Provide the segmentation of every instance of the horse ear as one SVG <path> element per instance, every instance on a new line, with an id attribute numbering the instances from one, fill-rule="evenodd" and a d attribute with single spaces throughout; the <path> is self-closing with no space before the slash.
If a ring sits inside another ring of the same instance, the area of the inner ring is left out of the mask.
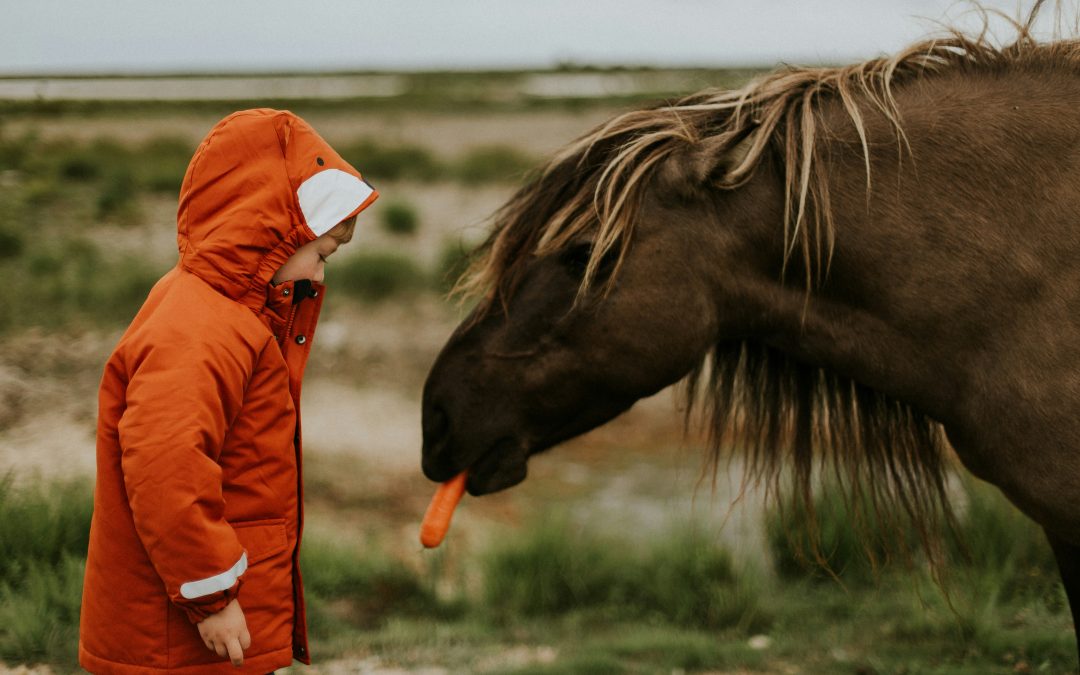
<path id="1" fill-rule="evenodd" d="M 708 137 L 693 145 L 689 145 L 674 152 L 665 161 L 657 175 L 663 188 L 687 195 L 692 195 L 701 189 L 731 182 L 728 176 L 731 171 L 741 167 L 752 150 L 754 136 L 748 135 L 734 142 L 729 134 L 721 134 L 716 136 Z"/>

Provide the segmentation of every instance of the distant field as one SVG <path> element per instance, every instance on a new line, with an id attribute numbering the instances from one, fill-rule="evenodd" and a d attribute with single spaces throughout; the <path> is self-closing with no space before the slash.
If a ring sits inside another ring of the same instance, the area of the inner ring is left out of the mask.
<path id="1" fill-rule="evenodd" d="M 707 87 L 733 87 L 760 71 L 749 69 L 589 69 L 569 68 L 550 71 L 528 71 L 243 75 L 150 77 L 136 76 L 0 78 L 0 112 L 52 112 L 78 110 L 127 109 L 145 110 L 179 106 L 200 109 L 220 102 L 274 104 L 305 102 L 325 108 L 357 106 L 400 109 L 444 110 L 456 107 L 506 109 L 537 107 L 545 108 L 603 102 L 631 102 L 673 98 Z"/>

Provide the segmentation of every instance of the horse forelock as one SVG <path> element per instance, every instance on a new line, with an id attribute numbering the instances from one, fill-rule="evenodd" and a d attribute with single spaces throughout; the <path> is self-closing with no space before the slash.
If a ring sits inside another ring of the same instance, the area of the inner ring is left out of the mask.
<path id="1" fill-rule="evenodd" d="M 942 36 L 913 44 L 896 54 L 842 67 L 787 67 L 759 77 L 735 90 L 704 90 L 674 102 L 622 113 L 559 150 L 493 217 L 493 230 L 454 289 L 465 297 L 479 297 L 481 311 L 510 296 L 525 266 L 536 256 L 554 253 L 578 243 L 593 245 L 579 288 L 579 298 L 590 289 L 603 262 L 613 250 L 619 255 L 605 287 L 610 289 L 628 252 L 638 210 L 656 172 L 665 160 L 688 156 L 680 151 L 708 147 L 721 171 L 709 177 L 717 189 L 736 190 L 750 180 L 762 160 L 771 153 L 781 164 L 785 193 L 783 231 L 787 263 L 798 256 L 807 292 L 827 277 L 836 235 L 829 203 L 829 187 L 819 154 L 820 108 L 824 101 L 839 102 L 859 137 L 865 162 L 867 193 L 873 188 L 865 117 L 880 113 L 894 129 L 897 145 L 907 146 L 901 117 L 892 88 L 915 78 L 966 68 L 991 68 L 1025 64 L 1080 68 L 1080 40 L 1037 43 L 1030 28 L 1044 0 L 1037 0 L 1026 22 L 1006 18 L 1015 29 L 1015 42 L 997 47 L 989 32 L 991 10 L 981 9 L 984 29 L 974 36 L 949 28 Z"/>

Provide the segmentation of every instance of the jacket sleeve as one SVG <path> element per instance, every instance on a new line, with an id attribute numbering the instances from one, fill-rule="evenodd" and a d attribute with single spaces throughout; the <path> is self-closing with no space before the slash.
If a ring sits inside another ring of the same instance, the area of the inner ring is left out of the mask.
<path id="1" fill-rule="evenodd" d="M 222 609 L 239 591 L 241 576 L 247 568 L 247 557 L 231 525 L 225 520 L 221 467 L 218 462 L 228 428 L 240 410 L 255 358 L 246 345 L 229 348 L 176 330 L 170 336 L 135 351 L 129 360 L 126 408 L 118 423 L 122 470 L 135 528 L 170 598 L 195 623 Z"/>

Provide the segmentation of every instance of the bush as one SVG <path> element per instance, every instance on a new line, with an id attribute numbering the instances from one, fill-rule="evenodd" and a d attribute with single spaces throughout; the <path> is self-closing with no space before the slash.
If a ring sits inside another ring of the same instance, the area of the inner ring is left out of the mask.
<path id="1" fill-rule="evenodd" d="M 133 317 L 160 274 L 143 260 L 132 256 L 116 260 L 106 259 L 92 242 L 80 239 L 35 241 L 25 255 L 7 260 L 0 259 L 0 272 L 13 280 L 14 288 L 0 303 L 0 330 L 36 325 L 52 328 L 78 323 L 94 325 L 107 325 L 128 321 Z"/>
<path id="2" fill-rule="evenodd" d="M 495 614 L 533 616 L 559 614 L 578 609 L 604 609 L 623 618 L 635 616 L 660 619 L 677 624 L 711 629 L 737 627 L 745 630 L 756 629 L 769 622 L 760 607 L 758 586 L 735 572 L 729 554 L 716 543 L 688 530 L 651 543 L 643 554 L 632 554 L 631 542 L 586 536 L 584 532 L 569 526 L 564 517 L 547 518 L 507 544 L 493 550 L 485 556 L 485 598 Z"/>
<path id="3" fill-rule="evenodd" d="M 83 576 L 92 510 L 92 492 L 88 484 L 74 482 L 55 484 L 47 487 L 15 489 L 10 479 L 0 481 L 0 660 L 12 662 L 49 662 L 73 665 L 76 660 L 77 635 Z"/>
<path id="4" fill-rule="evenodd" d="M 419 217 L 414 207 L 405 201 L 391 201 L 380 212 L 380 221 L 384 230 L 394 235 L 412 235 L 417 231 L 419 223 Z"/>
<path id="5" fill-rule="evenodd" d="M 968 481 L 966 507 L 959 520 L 958 533 L 959 539 L 950 540 L 951 555 L 961 568 L 981 577 L 997 590 L 1003 600 L 1046 598 L 1056 594 L 1060 586 L 1060 577 L 1055 559 L 1042 530 L 1007 501 L 996 489 L 984 484 Z"/>
<path id="6" fill-rule="evenodd" d="M 525 154 L 512 147 L 499 145 L 491 145 L 476 148 L 466 153 L 454 166 L 454 174 L 461 181 L 468 184 L 476 184 L 486 182 L 518 182 L 539 162 L 534 158 Z"/>
<path id="7" fill-rule="evenodd" d="M 11 258 L 17 257 L 24 251 L 25 243 L 21 235 L 16 231 L 8 228 L 6 223 L 0 223 L 0 259 Z"/>
<path id="8" fill-rule="evenodd" d="M 340 153 L 343 159 L 359 169 L 364 176 L 370 177 L 375 181 L 409 179 L 428 181 L 436 180 L 445 174 L 445 170 L 428 150 L 414 145 L 385 146 L 370 140 L 363 140 L 343 147 Z"/>
<path id="9" fill-rule="evenodd" d="M 333 620 L 327 621 L 333 603 L 344 604 L 338 611 L 338 619 L 345 619 L 356 626 L 369 627 L 379 624 L 389 615 L 414 615 L 441 613 L 443 609 L 431 589 L 422 583 L 418 575 L 400 563 L 369 547 L 360 550 L 324 541 L 305 541 L 301 551 L 301 567 L 304 573 L 305 590 L 315 599 L 314 605 L 318 607 L 320 634 L 333 632 Z"/>
<path id="10" fill-rule="evenodd" d="M 98 218 L 122 217 L 129 220 L 134 214 L 135 210 L 135 200 L 137 193 L 137 186 L 134 176 L 129 169 L 119 169 L 112 172 L 105 178 L 97 200 L 97 214 Z"/>
<path id="11" fill-rule="evenodd" d="M 0 481 L 0 583 L 20 584 L 26 571 L 42 567 L 57 567 L 67 557 L 85 556 L 89 540 L 89 530 L 92 511 L 92 493 L 89 485 L 80 482 L 62 483 L 43 488 L 14 489 L 11 478 Z"/>
<path id="12" fill-rule="evenodd" d="M 414 291 L 423 287 L 425 280 L 424 274 L 411 259 L 398 254 L 374 252 L 361 254 L 350 257 L 339 263 L 335 262 L 326 267 L 327 283 L 334 288 L 340 288 L 347 294 L 369 301 L 381 301 L 399 293 Z"/>
<path id="13" fill-rule="evenodd" d="M 142 145 L 137 156 L 138 178 L 141 185 L 152 192 L 171 194 L 178 194 L 189 163 L 195 149 L 187 140 L 168 136 L 154 137 Z"/>
<path id="14" fill-rule="evenodd" d="M 0 132 L 0 171 L 9 170 L 21 170 L 25 162 L 37 140 L 35 136 L 28 133 L 18 138 L 11 138 L 6 134 Z"/>
<path id="15" fill-rule="evenodd" d="M 444 240 L 437 263 L 433 279 L 436 290 L 448 294 L 454 287 L 459 278 L 466 272 L 470 264 L 471 252 L 460 238 Z"/>

